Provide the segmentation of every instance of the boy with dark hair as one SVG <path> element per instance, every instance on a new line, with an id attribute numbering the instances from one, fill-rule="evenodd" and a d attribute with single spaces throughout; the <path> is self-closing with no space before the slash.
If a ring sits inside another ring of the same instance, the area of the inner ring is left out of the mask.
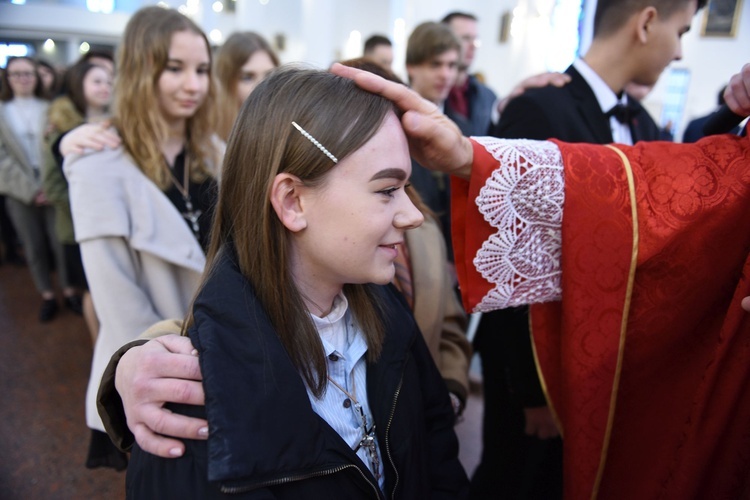
<path id="1" fill-rule="evenodd" d="M 365 41 L 363 53 L 364 56 L 372 60 L 390 71 L 393 60 L 393 51 L 391 41 L 383 35 L 375 34 L 370 37 Z"/>

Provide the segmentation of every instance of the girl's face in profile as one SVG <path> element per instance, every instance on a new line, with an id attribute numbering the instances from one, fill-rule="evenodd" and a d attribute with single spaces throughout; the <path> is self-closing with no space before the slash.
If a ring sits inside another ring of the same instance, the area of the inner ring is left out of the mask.
<path id="1" fill-rule="evenodd" d="M 102 109 L 110 104 L 112 96 L 112 80 L 106 69 L 96 66 L 88 71 L 84 77 L 83 84 L 84 95 L 88 106 L 93 108 Z"/>
<path id="2" fill-rule="evenodd" d="M 295 279 L 303 294 L 318 304 L 326 304 L 325 297 L 318 303 L 314 298 L 318 293 L 335 294 L 347 283 L 368 283 L 387 284 L 393 279 L 397 245 L 403 244 L 405 230 L 419 226 L 423 221 L 423 215 L 411 202 L 404 190 L 411 173 L 411 163 L 407 142 L 398 119 L 391 111 L 387 116 L 378 132 L 358 150 L 339 162 L 326 176 L 322 185 L 315 187 L 302 187 L 300 201 L 306 228 L 294 234 L 292 245 L 292 268 Z"/>
<path id="3" fill-rule="evenodd" d="M 168 123 L 172 123 L 186 120 L 194 115 L 206 98 L 209 88 L 209 77 L 210 59 L 208 49 L 202 35 L 186 30 L 173 33 L 169 50 L 168 61 L 157 82 L 157 92 L 160 109 Z"/>
<path id="4" fill-rule="evenodd" d="M 263 79 L 276 67 L 270 55 L 264 50 L 256 50 L 250 57 L 241 68 L 236 90 L 236 96 L 238 101 L 238 105 L 241 105 Z"/>

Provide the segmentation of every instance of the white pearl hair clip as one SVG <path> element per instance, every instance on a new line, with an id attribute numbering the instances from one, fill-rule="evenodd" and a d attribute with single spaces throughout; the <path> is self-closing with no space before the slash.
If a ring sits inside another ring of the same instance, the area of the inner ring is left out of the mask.
<path id="1" fill-rule="evenodd" d="M 335 163 L 338 163 L 338 159 L 329 151 L 321 144 L 310 134 L 304 129 L 295 122 L 293 120 L 292 124 L 301 134 L 309 140 L 327 156 Z"/>

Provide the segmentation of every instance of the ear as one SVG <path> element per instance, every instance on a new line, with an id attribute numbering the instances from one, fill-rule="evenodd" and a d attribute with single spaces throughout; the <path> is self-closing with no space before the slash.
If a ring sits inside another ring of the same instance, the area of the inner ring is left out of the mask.
<path id="1" fill-rule="evenodd" d="M 658 20 L 658 12 L 656 8 L 652 6 L 648 6 L 640 11 L 636 14 L 637 36 L 638 40 L 643 44 L 648 43 L 650 35 L 653 29 L 654 25 Z"/>
<path id="2" fill-rule="evenodd" d="M 275 212 L 284 226 L 289 230 L 293 232 L 299 232 L 307 227 L 307 223 L 303 213 L 301 201 L 301 192 L 302 184 L 299 178 L 293 175 L 286 173 L 276 174 L 272 184 L 270 196 L 270 200 Z"/>

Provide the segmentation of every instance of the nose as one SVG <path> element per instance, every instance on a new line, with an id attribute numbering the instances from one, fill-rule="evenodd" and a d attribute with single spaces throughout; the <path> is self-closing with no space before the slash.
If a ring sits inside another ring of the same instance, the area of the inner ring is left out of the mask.
<path id="1" fill-rule="evenodd" d="M 197 91 L 200 87 L 201 83 L 201 75 L 194 71 L 187 71 L 185 77 L 185 81 L 184 79 L 183 85 L 186 90 L 193 91 Z"/>
<path id="2" fill-rule="evenodd" d="M 394 218 L 394 226 L 404 230 L 413 229 L 419 227 L 424 221 L 424 216 L 420 210 L 412 203 L 408 196 L 404 196 L 404 200 L 401 208 L 399 209 Z"/>

